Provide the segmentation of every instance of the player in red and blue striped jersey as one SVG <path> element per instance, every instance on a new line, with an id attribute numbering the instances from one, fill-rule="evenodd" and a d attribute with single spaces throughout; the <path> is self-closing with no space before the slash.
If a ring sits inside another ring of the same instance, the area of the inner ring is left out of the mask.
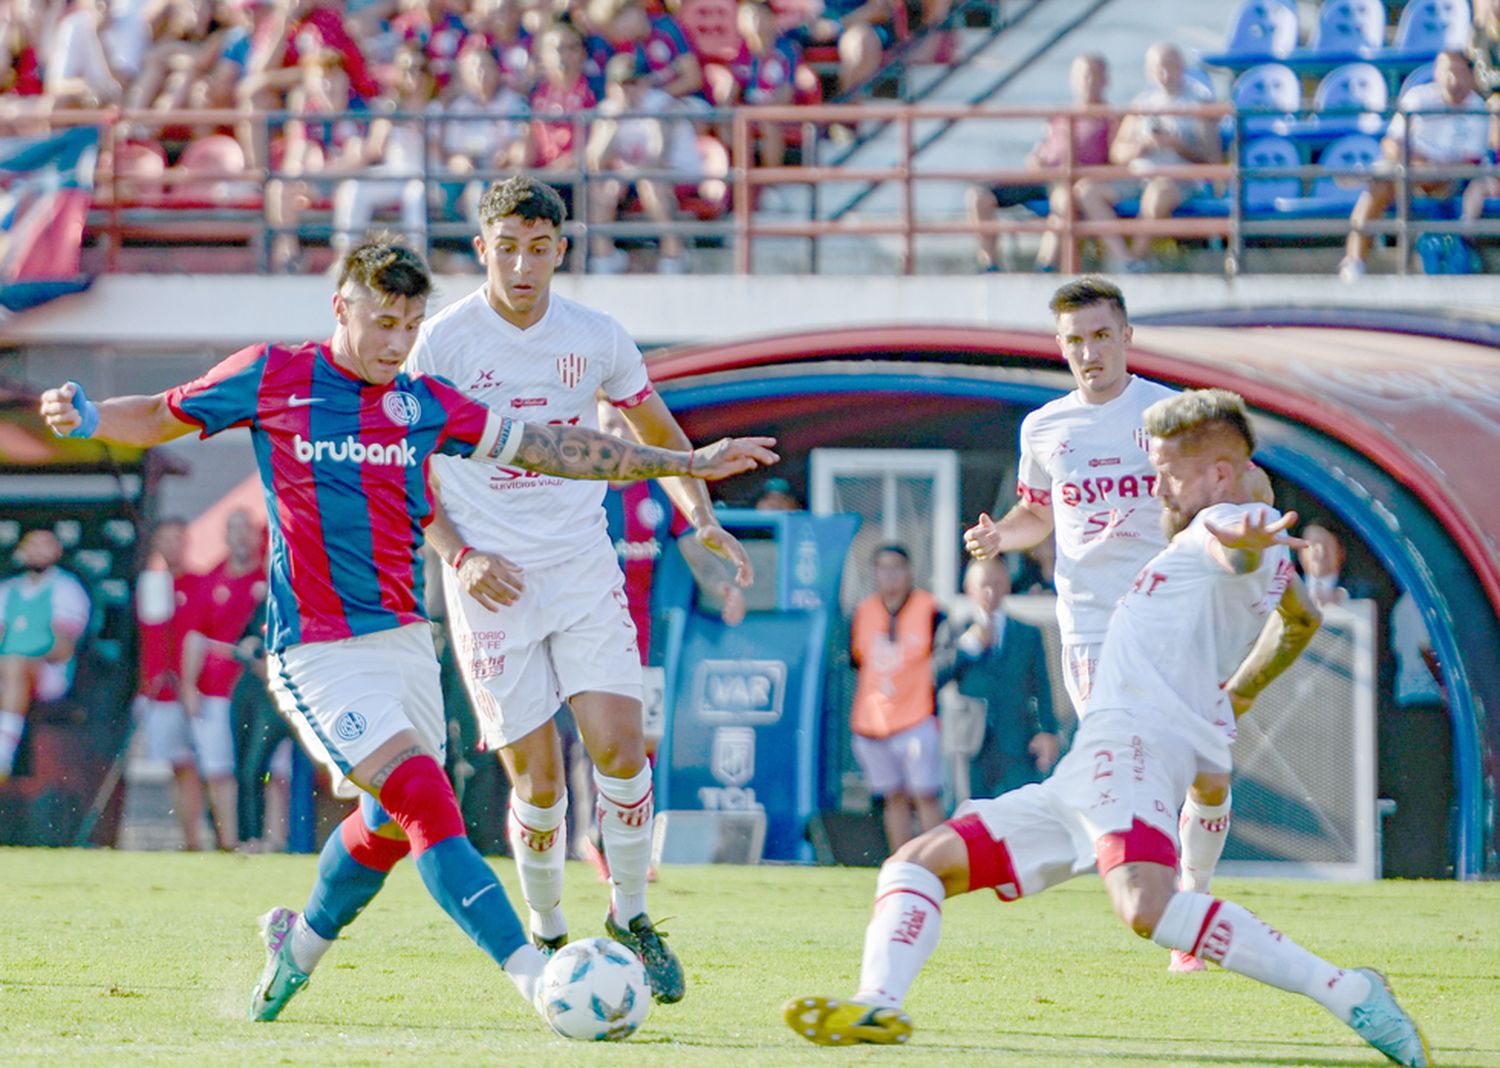
<path id="1" fill-rule="evenodd" d="M 206 436 L 234 426 L 249 427 L 271 517 L 272 563 L 268 673 L 277 703 L 311 754 L 330 767 L 338 791 L 353 797 L 349 784 L 364 792 L 361 805 L 325 843 L 312 893 L 302 915 L 278 907 L 261 918 L 269 959 L 252 998 L 251 1017 L 271 1021 L 302 986 L 330 944 L 378 892 L 393 865 L 410 851 L 431 895 L 531 1000 L 544 959 L 528 941 L 493 873 L 464 835 L 462 816 L 441 765 L 445 735 L 440 688 L 430 629 L 422 609 L 420 550 L 428 503 L 425 462 L 440 452 L 567 477 L 625 479 L 678 475 L 718 479 L 776 459 L 769 439 L 726 440 L 688 453 L 633 444 L 577 427 L 534 426 L 508 419 L 467 398 L 441 379 L 398 373 L 425 315 L 432 280 L 421 258 L 395 240 L 375 235 L 346 256 L 333 302 L 337 328 L 324 343 L 254 346 L 230 357 L 199 379 L 161 394 L 90 401 L 76 381 L 43 393 L 39 410 L 54 432 L 150 447 L 197 430 Z"/>

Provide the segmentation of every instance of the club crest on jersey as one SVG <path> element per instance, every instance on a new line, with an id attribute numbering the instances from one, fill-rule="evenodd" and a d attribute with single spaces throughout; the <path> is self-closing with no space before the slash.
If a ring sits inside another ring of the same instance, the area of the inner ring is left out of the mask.
<path id="1" fill-rule="evenodd" d="M 563 385 L 570 390 L 576 388 L 582 380 L 587 367 L 587 359 L 570 352 L 567 356 L 559 357 L 556 362 L 559 378 Z"/>
<path id="2" fill-rule="evenodd" d="M 421 405 L 416 397 L 406 392 L 390 391 L 382 398 L 382 409 L 387 418 L 393 423 L 399 426 L 410 426 L 417 422 L 421 414 Z"/>
<path id="3" fill-rule="evenodd" d="M 334 733 L 341 741 L 352 741 L 362 736 L 366 729 L 367 724 L 364 716 L 356 711 L 350 710 L 341 714 L 336 721 L 334 727 Z"/>
<path id="4" fill-rule="evenodd" d="M 642 525 L 653 528 L 662 522 L 666 515 L 665 510 L 657 500 L 648 497 L 639 502 L 636 509 L 636 518 Z"/>
<path id="5" fill-rule="evenodd" d="M 1143 427 L 1138 427 L 1133 429 L 1133 438 L 1136 445 L 1144 452 L 1149 452 L 1151 436 L 1149 432 Z"/>

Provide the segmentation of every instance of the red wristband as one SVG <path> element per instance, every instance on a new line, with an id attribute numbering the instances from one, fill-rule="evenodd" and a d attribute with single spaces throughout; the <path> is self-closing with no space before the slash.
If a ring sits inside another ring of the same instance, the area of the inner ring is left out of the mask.
<path id="1" fill-rule="evenodd" d="M 472 546 L 466 545 L 456 554 L 452 562 L 451 566 L 456 570 L 460 567 L 463 561 L 469 553 L 474 551 Z"/>

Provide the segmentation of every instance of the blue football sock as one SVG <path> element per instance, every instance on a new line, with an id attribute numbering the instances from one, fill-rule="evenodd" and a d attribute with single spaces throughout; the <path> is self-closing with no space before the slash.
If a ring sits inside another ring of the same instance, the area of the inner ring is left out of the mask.
<path id="1" fill-rule="evenodd" d="M 415 856 L 416 866 L 430 894 L 475 943 L 501 967 L 526 940 L 522 926 L 495 874 L 467 838 L 456 836 L 438 842 Z"/>
<path id="2" fill-rule="evenodd" d="M 376 895 L 385 882 L 388 872 L 376 870 L 359 863 L 350 854 L 336 828 L 328 838 L 320 855 L 317 879 L 302 914 L 306 923 L 319 936 L 330 941 L 336 939 L 340 931 L 357 917 Z"/>

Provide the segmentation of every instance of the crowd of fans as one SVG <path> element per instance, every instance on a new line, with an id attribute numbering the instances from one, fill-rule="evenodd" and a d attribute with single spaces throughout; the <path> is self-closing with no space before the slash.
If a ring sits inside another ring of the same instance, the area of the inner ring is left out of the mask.
<path id="1" fill-rule="evenodd" d="M 256 185 L 224 180 L 247 168 L 270 168 L 263 211 L 274 235 L 269 258 L 274 270 L 300 269 L 310 210 L 329 216 L 335 254 L 382 212 L 399 215 L 401 227 L 420 243 L 432 218 L 472 219 L 484 180 L 517 169 L 535 169 L 567 194 L 585 195 L 590 226 L 589 270 L 617 274 L 629 261 L 606 226 L 628 211 L 660 224 L 662 273 L 688 269 L 677 218 L 711 218 L 728 210 L 726 126 L 710 109 L 818 100 L 826 87 L 809 64 L 821 60 L 831 92 L 866 84 L 906 25 L 906 0 L 350 0 L 0 0 L 0 120 L 43 125 L 59 111 L 117 106 L 161 112 L 162 123 L 135 126 L 115 151 L 116 199 L 225 200 L 240 191 L 258 206 Z M 969 216 L 981 223 L 1005 208 L 1049 202 L 1053 227 L 1043 238 L 1035 266 L 1056 269 L 1063 216 L 1095 221 L 1127 215 L 1149 220 L 1170 218 L 1207 186 L 1152 172 L 1158 166 L 1222 161 L 1230 147 L 1209 122 L 1173 112 L 1215 99 L 1212 80 L 1166 40 L 1146 54 L 1147 86 L 1124 121 L 1055 119 L 1025 162 L 1040 173 L 1036 184 L 973 188 L 966 197 Z M 1398 107 L 1484 111 L 1497 121 L 1429 115 L 1411 122 L 1412 151 L 1417 164 L 1479 163 L 1500 149 L 1500 0 L 1475 0 L 1468 53 L 1447 52 L 1428 82 L 1403 89 Z M 1395 185 L 1378 174 L 1353 212 L 1343 277 L 1362 274 L 1370 223 L 1389 211 Z M 1108 67 L 1102 55 L 1079 56 L 1071 74 L 1074 105 L 1107 104 Z M 1124 271 L 1148 269 L 1147 238 L 1102 237 L 1105 266 Z M 184 126 L 170 117 L 183 108 L 286 114 L 266 128 L 232 120 Z M 1084 179 L 1066 190 L 1054 178 L 1069 152 L 1078 166 L 1112 163 L 1134 171 L 1127 181 Z M 762 122 L 754 132 L 758 161 L 774 167 L 788 160 L 788 127 Z M 1469 183 L 1462 218 L 1477 218 L 1500 184 L 1488 178 Z M 1463 196 L 1462 182 L 1414 182 L 1418 194 Z M 1392 164 L 1404 149 L 1404 124 L 1395 124 L 1381 149 Z M 997 270 L 998 250 L 993 236 L 980 238 L 979 266 Z M 948 15 L 947 0 L 928 0 L 918 15 L 927 26 Z"/>

